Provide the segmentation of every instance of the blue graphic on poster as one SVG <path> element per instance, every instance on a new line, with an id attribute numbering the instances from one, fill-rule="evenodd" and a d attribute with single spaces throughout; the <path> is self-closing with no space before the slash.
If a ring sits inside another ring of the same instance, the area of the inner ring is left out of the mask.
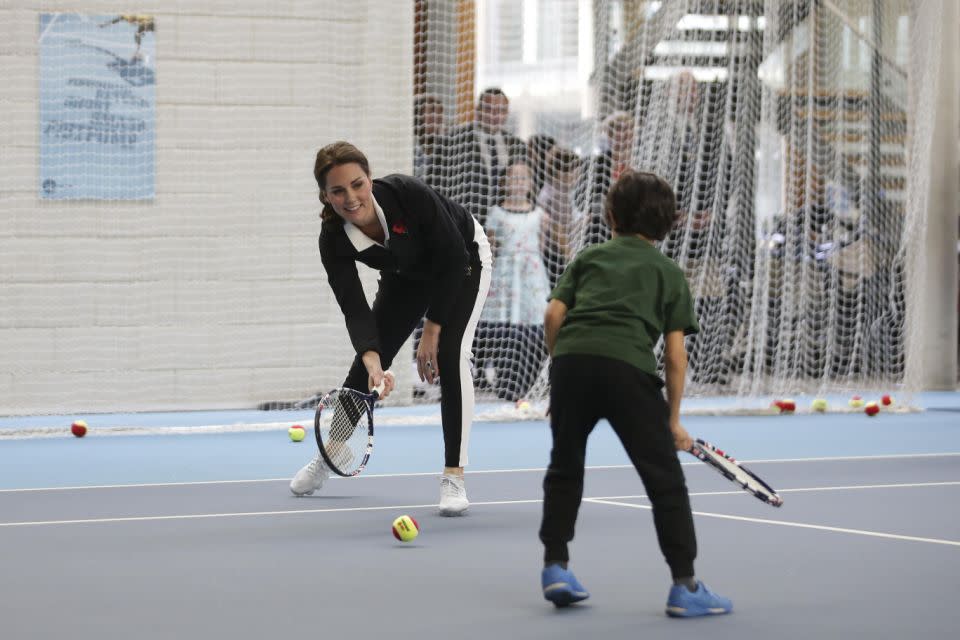
<path id="1" fill-rule="evenodd" d="M 155 23 L 152 15 L 89 15 L 56 13 L 40 15 L 40 197 L 46 199 L 151 199 L 155 193 Z"/>

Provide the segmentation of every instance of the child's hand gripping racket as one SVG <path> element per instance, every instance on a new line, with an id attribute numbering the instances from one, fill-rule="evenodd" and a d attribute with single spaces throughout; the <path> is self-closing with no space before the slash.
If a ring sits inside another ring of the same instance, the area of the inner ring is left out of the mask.
<path id="1" fill-rule="evenodd" d="M 696 439 L 688 451 L 697 458 L 713 467 L 729 480 L 739 485 L 745 490 L 764 502 L 775 507 L 780 507 L 783 503 L 783 499 L 765 482 L 761 478 L 716 447 L 701 439 Z"/>
<path id="2" fill-rule="evenodd" d="M 317 404 L 315 416 L 315 434 L 320 453 L 325 463 L 333 473 L 346 477 L 357 476 L 363 471 L 372 452 L 374 440 L 374 427 L 373 412 L 375 403 L 383 392 L 386 385 L 386 376 L 394 375 L 388 371 L 380 384 L 368 394 L 350 388 L 341 388 L 335 389 L 324 395 Z"/>

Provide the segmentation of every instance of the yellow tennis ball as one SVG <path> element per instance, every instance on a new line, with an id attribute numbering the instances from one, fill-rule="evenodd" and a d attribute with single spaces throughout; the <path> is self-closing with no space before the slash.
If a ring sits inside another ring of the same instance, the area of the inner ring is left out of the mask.
<path id="1" fill-rule="evenodd" d="M 865 402 L 861 396 L 855 395 L 849 400 L 849 407 L 858 409 L 864 407 Z"/>
<path id="2" fill-rule="evenodd" d="M 392 526 L 392 532 L 395 538 L 403 542 L 409 542 L 415 539 L 419 533 L 419 526 L 415 519 L 408 515 L 403 515 L 394 520 Z"/>
<path id="3" fill-rule="evenodd" d="M 822 398 L 814 399 L 811 405 L 812 410 L 819 412 L 824 412 L 827 410 L 828 406 L 827 400 Z"/>
<path id="4" fill-rule="evenodd" d="M 300 425 L 292 425 L 288 430 L 288 434 L 291 440 L 295 442 L 299 442 L 305 439 L 305 432 L 304 428 Z"/>

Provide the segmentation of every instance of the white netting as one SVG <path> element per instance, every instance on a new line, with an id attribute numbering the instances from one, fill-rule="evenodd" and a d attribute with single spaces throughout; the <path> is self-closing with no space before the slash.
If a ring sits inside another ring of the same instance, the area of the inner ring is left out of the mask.
<path id="1" fill-rule="evenodd" d="M 765 406 L 774 395 L 895 391 L 905 401 L 919 374 L 906 372 L 910 288 L 904 274 L 919 252 L 924 224 L 924 166 L 908 162 L 907 147 L 923 149 L 930 95 L 916 95 L 907 111 L 910 2 L 771 0 L 448 0 L 260 3 L 199 0 L 188 7 L 92 0 L 81 10 L 69 2 L 10 0 L 0 9 L 0 105 L 0 200 L 5 222 L 0 231 L 0 413 L 246 407 L 273 400 L 298 400 L 341 383 L 352 355 L 340 312 L 325 281 L 316 248 L 319 203 L 311 172 L 315 150 L 332 140 L 349 139 L 369 154 L 375 174 L 411 171 L 461 203 L 485 223 L 496 247 L 493 288 L 474 343 L 478 397 L 542 403 L 547 393 L 541 323 L 546 292 L 578 249 L 608 237 L 602 218 L 602 196 L 624 166 L 657 171 L 675 186 L 684 218 L 661 248 L 684 267 L 692 287 L 703 332 L 690 341 L 690 394 L 739 396 L 742 406 Z M 412 390 L 409 344 L 394 365 L 403 390 Z M 936 55 L 940 33 L 930 28 L 927 55 Z M 413 398 L 436 399 L 436 389 L 416 387 Z"/>
<path id="2" fill-rule="evenodd" d="M 910 241 L 924 226 L 924 207 L 906 200 L 908 185 L 925 179 L 923 170 L 908 167 L 907 75 L 910 3 L 701 0 L 568 2 L 486 2 L 481 12 L 480 69 L 487 76 L 471 83 L 480 95 L 475 112 L 456 108 L 464 87 L 446 84 L 423 91 L 446 108 L 446 136 L 432 135 L 429 146 L 437 160 L 417 165 L 425 176 L 483 220 L 496 243 L 494 281 L 476 341 L 478 389 L 511 400 L 543 400 L 547 391 L 539 321 L 543 294 L 581 247 L 607 238 L 601 205 L 608 186 L 625 166 L 655 171 L 674 185 L 683 219 L 661 248 L 685 268 L 703 332 L 690 340 L 689 394 L 741 396 L 740 408 L 766 405 L 772 397 L 896 391 L 906 400 L 916 383 L 905 375 L 907 339 L 906 268 L 918 246 Z M 430 77 L 444 77 L 443 67 L 458 62 L 445 43 L 428 40 L 422 67 Z M 566 83 L 575 78 L 590 55 L 589 93 L 579 102 L 566 100 Z M 505 175 L 507 164 L 522 175 L 531 171 L 536 185 L 527 197 L 528 182 Z M 479 92 L 497 84 L 509 98 Z M 429 33 L 448 33 L 441 24 L 431 23 Z"/>

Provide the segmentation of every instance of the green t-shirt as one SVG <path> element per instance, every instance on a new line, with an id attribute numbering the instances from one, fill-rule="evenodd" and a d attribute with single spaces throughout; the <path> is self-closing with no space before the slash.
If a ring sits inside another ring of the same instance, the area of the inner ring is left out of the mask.
<path id="1" fill-rule="evenodd" d="M 566 269 L 550 296 L 566 304 L 568 312 L 558 335 L 553 355 L 582 354 L 600 355 L 625 361 L 652 375 L 657 376 L 657 364 L 653 349 L 662 335 L 678 329 L 689 335 L 699 330 L 687 282 L 680 267 L 646 240 L 635 236 L 619 236 L 599 245 L 583 250 Z"/>

